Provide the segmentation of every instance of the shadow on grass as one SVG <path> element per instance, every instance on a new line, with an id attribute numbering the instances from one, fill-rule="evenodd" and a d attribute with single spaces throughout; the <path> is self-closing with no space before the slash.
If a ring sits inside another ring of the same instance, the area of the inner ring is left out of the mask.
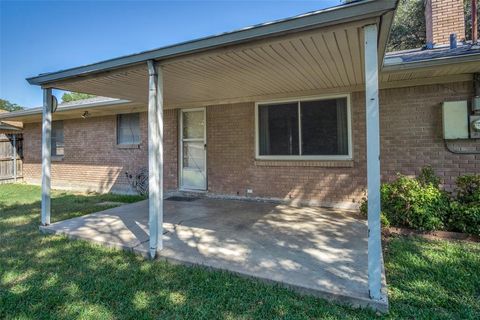
<path id="1" fill-rule="evenodd" d="M 175 266 L 164 262 L 151 262 L 129 253 L 108 249 L 82 241 L 71 241 L 62 236 L 43 235 L 38 231 L 40 203 L 33 200 L 25 204 L 14 199 L 2 200 L 0 195 L 0 318 L 21 318 L 44 319 L 48 318 L 135 319 L 140 318 L 183 319 L 314 319 L 323 318 L 342 319 L 346 318 L 361 319 L 377 318 L 372 312 L 339 306 L 311 297 L 298 295 L 286 289 L 235 276 L 226 272 L 212 272 L 200 267 Z M 480 245 L 441 241 L 427 241 L 414 238 L 391 238 L 386 245 L 386 264 L 390 295 L 391 313 L 385 318 L 446 319 L 480 319 L 480 273 Z M 75 195 L 57 192 L 52 202 L 52 221 L 57 221 L 99 211 L 110 207 L 95 205 L 103 201 L 121 201 L 113 195 Z M 133 202 L 135 198 L 129 198 L 124 201 Z"/>
<path id="2" fill-rule="evenodd" d="M 480 319 L 480 245 L 475 243 L 448 241 L 431 241 L 415 237 L 391 237 L 386 245 L 386 261 L 387 279 L 389 286 L 389 297 L 391 305 L 391 316 L 404 317 L 411 317 L 414 313 L 416 318 L 435 319 L 449 319 L 453 318 L 462 319 Z"/>
<path id="3" fill-rule="evenodd" d="M 42 235 L 38 230 L 40 211 L 40 202 L 36 201 L 25 203 L 11 199 L 7 205 L 5 201 L 0 202 L 0 275 L 0 318 L 91 318 L 98 319 L 121 318 L 186 318 L 190 319 L 267 318 L 318 318 L 328 316 L 336 318 L 353 317 L 370 318 L 374 313 L 363 310 L 354 310 L 311 297 L 302 297 L 286 289 L 239 277 L 226 272 L 211 271 L 200 267 L 175 266 L 164 262 L 151 262 L 129 253 L 105 248 L 82 241 L 72 241 L 63 236 Z M 120 201 L 115 195 L 74 195 L 66 193 L 57 193 L 52 201 L 52 222 L 80 216 L 109 208 L 95 204 L 107 201 Z M 141 199 L 128 198 L 123 200 L 131 202 Z"/>

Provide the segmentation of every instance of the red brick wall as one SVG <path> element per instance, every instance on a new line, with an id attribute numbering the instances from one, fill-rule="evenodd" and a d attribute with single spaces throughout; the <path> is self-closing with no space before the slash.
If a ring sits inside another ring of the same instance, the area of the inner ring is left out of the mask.
<path id="1" fill-rule="evenodd" d="M 447 189 L 451 189 L 457 176 L 464 174 L 480 174 L 480 155 L 461 155 L 448 152 L 443 139 L 441 105 L 444 100 L 467 100 L 473 95 L 473 86 L 472 82 L 454 83 L 456 84 L 420 86 L 406 88 L 382 90 L 380 96 L 381 122 L 381 167 L 384 180 L 391 180 L 397 172 L 409 175 L 418 174 L 421 168 L 426 165 L 432 165 L 435 170 L 443 179 Z M 457 149 L 461 147 L 468 150 L 476 149 L 480 153 L 480 140 L 467 140 L 450 146 Z"/>
<path id="2" fill-rule="evenodd" d="M 431 42 L 437 44 L 449 44 L 449 37 L 451 33 L 456 33 L 458 41 L 465 39 L 465 18 L 464 13 L 463 0 L 428 0 L 426 3 L 426 14 L 427 42 Z"/>
<path id="3" fill-rule="evenodd" d="M 254 103 L 213 106 L 207 107 L 208 170 L 208 187 L 210 193 L 256 197 L 277 198 L 295 201 L 308 201 L 313 204 L 338 205 L 347 207 L 355 206 L 357 201 L 362 197 L 366 182 L 365 146 L 364 129 L 365 123 L 363 94 L 355 93 L 352 97 L 352 134 L 354 138 L 353 161 L 342 162 L 328 161 L 255 161 L 254 157 L 255 153 Z M 246 189 L 252 189 L 253 193 L 247 194 Z"/>
<path id="4" fill-rule="evenodd" d="M 95 117 L 86 119 L 80 119 L 64 120 L 65 157 L 60 161 L 52 161 L 52 183 L 53 187 L 104 192 L 112 191 L 121 192 L 132 192 L 125 176 L 125 172 L 137 172 L 140 168 L 148 166 L 147 154 L 148 150 L 147 133 L 147 113 L 140 113 L 141 142 L 138 148 L 128 149 L 119 148 L 116 144 L 116 116 Z M 24 133 L 25 142 L 24 147 L 24 163 L 25 181 L 33 183 L 39 183 L 41 178 L 41 123 L 25 124 Z M 177 189 L 177 127 L 176 114 L 175 110 L 165 111 L 165 141 L 167 145 L 165 156 L 165 189 Z"/>
<path id="5" fill-rule="evenodd" d="M 364 194 L 366 181 L 364 93 L 352 93 L 352 106 L 353 161 L 286 161 L 255 161 L 254 156 L 254 103 L 245 103 L 211 106 L 207 107 L 208 189 L 210 194 L 218 195 L 275 198 L 319 204 L 349 207 L 356 206 Z M 381 123 L 381 155 L 382 177 L 384 181 L 393 179 L 397 172 L 409 175 L 417 174 L 423 166 L 431 164 L 444 181 L 447 188 L 451 188 L 457 175 L 468 173 L 480 173 L 480 155 L 457 155 L 446 151 L 442 137 L 441 103 L 445 100 L 467 99 L 472 93 L 472 83 L 465 83 L 434 85 L 395 89 L 381 90 L 380 99 Z M 115 116 L 86 119 L 65 120 L 65 159 L 61 162 L 53 162 L 53 185 L 60 181 L 73 188 L 107 191 L 125 191 L 126 182 L 124 176 L 125 171 L 134 170 L 147 165 L 147 131 L 146 114 L 142 112 L 140 120 L 142 125 L 142 142 L 139 149 L 118 149 L 115 143 Z M 169 109 L 165 114 L 165 189 L 171 190 L 177 189 L 178 155 L 178 139 L 177 112 Z M 26 124 L 24 137 L 25 171 L 26 181 L 40 182 L 40 124 Z M 480 149 L 480 140 L 465 141 L 461 146 Z M 247 194 L 247 189 L 252 189 L 253 194 Z"/>

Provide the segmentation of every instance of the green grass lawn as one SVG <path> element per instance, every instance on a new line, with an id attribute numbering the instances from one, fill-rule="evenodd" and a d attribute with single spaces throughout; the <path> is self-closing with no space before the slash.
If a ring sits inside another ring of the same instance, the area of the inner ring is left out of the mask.
<path id="1" fill-rule="evenodd" d="M 105 248 L 82 241 L 69 240 L 63 236 L 41 234 L 38 229 L 40 218 L 40 188 L 26 185 L 0 185 L 0 319 L 232 319 L 368 319 L 372 318 L 443 319 L 480 319 L 480 244 L 440 241 L 428 241 L 415 238 L 389 238 L 385 243 L 385 258 L 391 313 L 381 317 L 368 310 L 358 310 L 336 305 L 310 296 L 301 296 L 281 287 L 268 285 L 224 272 L 211 271 L 198 267 L 185 267 L 157 261 L 153 262 L 125 252 Z M 83 195 L 54 191 L 52 203 L 52 222 L 86 214 L 108 208 L 97 204 L 106 201 L 133 202 L 141 199 L 135 196 L 99 195 Z"/>

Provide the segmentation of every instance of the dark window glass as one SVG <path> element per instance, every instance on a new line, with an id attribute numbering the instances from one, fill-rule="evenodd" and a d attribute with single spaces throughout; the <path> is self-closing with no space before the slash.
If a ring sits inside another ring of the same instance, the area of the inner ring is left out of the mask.
<path id="1" fill-rule="evenodd" d="M 302 155 L 348 155 L 348 143 L 347 108 L 346 98 L 336 99 L 310 101 L 300 102 L 301 112 L 302 149 Z"/>
<path id="2" fill-rule="evenodd" d="M 260 155 L 299 155 L 299 138 L 298 115 L 298 103 L 289 103 L 287 104 L 265 105 L 259 106 L 259 137 Z"/>
<path id="3" fill-rule="evenodd" d="M 117 144 L 140 144 L 140 132 L 139 117 L 139 113 L 132 113 L 130 114 L 123 114 L 117 115 Z"/>
<path id="4" fill-rule="evenodd" d="M 279 104 L 260 105 L 258 109 L 259 135 L 259 155 L 314 155 L 349 155 L 347 98 L 320 100 L 295 102 Z M 299 116 L 301 123 L 299 127 Z"/>
<path id="5" fill-rule="evenodd" d="M 52 122 L 51 143 L 51 155 L 54 156 L 64 156 L 64 136 L 63 121 L 54 121 Z"/>

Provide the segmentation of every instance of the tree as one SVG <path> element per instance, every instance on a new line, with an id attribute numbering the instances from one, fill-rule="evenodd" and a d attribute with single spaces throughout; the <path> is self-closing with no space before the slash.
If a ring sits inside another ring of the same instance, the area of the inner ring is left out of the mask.
<path id="1" fill-rule="evenodd" d="M 68 102 L 82 100 L 94 97 L 96 96 L 84 93 L 70 92 L 68 93 L 64 93 L 62 96 L 62 102 Z"/>
<path id="2" fill-rule="evenodd" d="M 419 48 L 425 45 L 426 41 L 425 7 L 425 3 L 424 0 L 400 0 L 399 3 L 392 26 L 391 30 L 389 43 L 387 45 L 387 51 L 392 51 Z M 464 0 L 464 6 L 466 34 L 466 39 L 471 41 L 471 0 Z M 348 3 L 356 0 L 343 0 L 344 3 Z M 480 15 L 480 5 L 477 8 Z"/>
<path id="3" fill-rule="evenodd" d="M 389 41 L 387 45 L 387 51 L 393 51 L 419 48 L 426 44 L 426 34 L 425 11 L 424 0 L 400 0 L 391 29 Z"/>
<path id="4" fill-rule="evenodd" d="M 400 0 L 396 11 L 394 20 L 392 24 L 389 41 L 387 45 L 387 51 L 394 51 L 410 49 L 422 47 L 426 41 L 426 29 L 424 12 L 425 12 L 424 0 Z M 350 3 L 358 0 L 343 0 L 344 3 Z"/>
<path id="5" fill-rule="evenodd" d="M 473 40 L 472 37 L 472 20 L 471 22 L 472 9 L 471 4 L 472 6 L 472 1 L 470 0 L 464 0 L 465 21 L 466 33 L 466 40 Z M 477 16 L 480 16 L 480 5 L 477 5 Z M 479 25 L 479 33 L 480 31 L 480 23 Z"/>
<path id="6" fill-rule="evenodd" d="M 11 103 L 10 101 L 2 99 L 0 99 L 0 109 L 5 110 L 10 112 L 15 111 L 22 110 L 25 108 L 21 106 L 14 103 Z"/>

